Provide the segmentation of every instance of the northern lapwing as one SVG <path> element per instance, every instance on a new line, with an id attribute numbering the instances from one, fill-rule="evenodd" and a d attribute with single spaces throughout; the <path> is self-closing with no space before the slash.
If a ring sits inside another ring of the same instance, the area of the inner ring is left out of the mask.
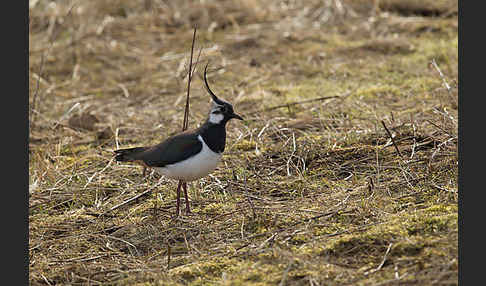
<path id="1" fill-rule="evenodd" d="M 181 186 L 184 186 L 184 192 L 186 204 L 186 213 L 190 213 L 186 182 L 194 181 L 206 176 L 213 171 L 221 160 L 222 154 L 225 148 L 226 138 L 226 125 L 228 121 L 234 118 L 244 120 L 241 116 L 235 113 L 231 104 L 217 97 L 211 90 L 207 81 L 207 68 L 207 64 L 204 70 L 204 80 L 205 86 L 212 99 L 211 107 L 207 119 L 199 128 L 183 132 L 168 138 L 159 144 L 152 146 L 113 150 L 116 153 L 115 160 L 123 162 L 134 162 L 155 170 L 160 174 L 169 178 L 179 180 L 177 191 L 176 217 L 179 215 L 180 197 Z"/>

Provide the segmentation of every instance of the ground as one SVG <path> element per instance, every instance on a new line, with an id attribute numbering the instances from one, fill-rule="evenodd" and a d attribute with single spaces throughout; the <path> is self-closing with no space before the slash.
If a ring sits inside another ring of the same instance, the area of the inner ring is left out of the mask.
<path id="1" fill-rule="evenodd" d="M 202 1 L 106 1 L 29 1 L 29 279 L 31 285 L 458 285 L 458 86 L 458 46 L 457 1 L 341 0 L 283 1 L 270 0 Z M 182 129 L 187 88 L 187 76 L 193 32 L 197 26 L 194 59 L 197 64 L 190 91 L 189 128 L 195 128 L 206 118 L 210 100 L 201 80 L 203 66 L 209 61 L 208 79 L 215 94 L 232 103 L 245 120 L 229 122 L 226 149 L 221 163 L 211 175 L 188 185 L 192 214 L 183 214 L 174 219 L 177 182 L 162 178 L 150 170 L 143 176 L 139 165 L 114 162 L 113 149 L 155 144 Z"/>

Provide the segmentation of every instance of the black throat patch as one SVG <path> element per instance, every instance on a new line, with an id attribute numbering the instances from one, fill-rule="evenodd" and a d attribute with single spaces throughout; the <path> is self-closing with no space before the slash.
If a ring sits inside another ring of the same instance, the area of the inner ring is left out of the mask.
<path id="1" fill-rule="evenodd" d="M 222 153 L 225 148 L 226 134 L 225 125 L 227 121 L 223 120 L 220 124 L 214 124 L 207 121 L 199 128 L 198 132 L 202 137 L 205 142 L 212 151 L 218 153 Z"/>

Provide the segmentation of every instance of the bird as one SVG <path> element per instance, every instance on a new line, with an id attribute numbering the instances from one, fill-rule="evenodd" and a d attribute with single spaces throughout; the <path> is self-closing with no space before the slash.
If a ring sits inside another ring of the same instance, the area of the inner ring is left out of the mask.
<path id="1" fill-rule="evenodd" d="M 194 181 L 204 177 L 213 172 L 222 159 L 222 153 L 224 152 L 226 143 L 226 124 L 232 119 L 244 120 L 243 117 L 234 112 L 233 106 L 228 102 L 216 96 L 214 92 L 210 89 L 207 79 L 207 71 L 208 63 L 204 70 L 204 81 L 206 89 L 212 99 L 210 109 L 206 120 L 197 128 L 192 130 L 188 130 L 172 136 L 166 139 L 157 145 L 114 150 L 115 156 L 115 160 L 119 162 L 133 162 L 141 165 L 147 168 L 151 168 L 161 175 L 171 179 L 180 180 L 177 189 L 176 218 L 179 214 L 180 198 L 181 186 L 184 190 L 186 206 L 186 213 L 190 214 L 190 209 L 187 191 L 187 182 Z"/>

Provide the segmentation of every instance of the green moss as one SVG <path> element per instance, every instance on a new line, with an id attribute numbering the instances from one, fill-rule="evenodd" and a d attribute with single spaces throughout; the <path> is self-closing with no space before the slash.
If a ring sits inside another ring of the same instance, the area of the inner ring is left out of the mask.
<path id="1" fill-rule="evenodd" d="M 263 281 L 263 277 L 262 274 L 258 273 L 252 273 L 248 275 L 244 278 L 244 282 L 245 281 L 252 283 L 250 282 L 261 282 Z"/>
<path id="2" fill-rule="evenodd" d="M 363 232 L 348 234 L 344 235 L 337 239 L 332 240 L 327 244 L 325 249 L 321 251 L 320 255 L 333 255 L 338 256 L 343 255 L 360 257 L 360 263 L 376 261 L 385 250 L 390 243 L 393 243 L 393 255 L 398 256 L 416 256 L 421 254 L 424 249 L 434 246 L 434 239 L 429 238 L 431 235 L 439 237 L 441 234 L 457 227 L 457 206 L 434 205 L 430 207 L 411 214 L 407 213 L 393 216 L 391 220 L 375 226 Z"/>
<path id="3" fill-rule="evenodd" d="M 432 234 L 439 235 L 442 233 L 454 228 L 457 229 L 457 221 L 458 217 L 457 210 L 457 206 L 434 205 L 420 212 L 415 216 L 411 217 L 407 222 L 407 231 L 409 235 L 423 235 Z"/>
<path id="4" fill-rule="evenodd" d="M 313 235 L 318 236 L 323 236 L 336 233 L 338 232 L 345 231 L 347 228 L 347 224 L 340 222 L 330 222 L 332 223 L 327 223 L 326 226 L 321 227 L 321 226 L 313 228 Z M 336 219 L 339 220 L 339 218 Z"/>
<path id="5" fill-rule="evenodd" d="M 222 214 L 223 213 L 227 210 L 228 206 L 222 203 L 212 203 L 201 206 L 200 208 L 194 208 L 194 211 L 199 212 L 201 212 L 212 215 Z"/>
<path id="6" fill-rule="evenodd" d="M 215 258 L 206 262 L 191 264 L 193 265 L 179 267 L 173 270 L 170 270 L 169 274 L 181 278 L 187 282 L 201 282 L 202 280 L 220 278 L 223 272 L 227 269 L 231 268 L 234 263 L 231 259 L 225 258 Z"/>
<path id="7" fill-rule="evenodd" d="M 73 155 L 90 150 L 93 148 L 91 147 L 93 146 L 80 144 L 81 145 L 64 145 L 61 150 L 60 155 Z"/>
<path id="8" fill-rule="evenodd" d="M 356 91 L 356 95 L 361 97 L 378 97 L 395 96 L 399 95 L 402 92 L 399 87 L 392 85 L 375 85 L 377 86 L 372 86 L 365 88 L 360 88 Z"/>
<path id="9" fill-rule="evenodd" d="M 415 239 L 411 238 L 413 239 L 403 240 L 393 244 L 392 252 L 394 256 L 402 257 L 403 256 L 415 256 L 420 255 L 423 249 L 426 248 L 427 244 L 425 241 L 419 239 L 419 240 Z"/>
<path id="10" fill-rule="evenodd" d="M 241 140 L 237 143 L 233 145 L 233 148 L 243 151 L 254 151 L 256 147 L 256 142 L 243 139 L 244 140 Z"/>
<path id="11" fill-rule="evenodd" d="M 289 241 L 291 244 L 296 245 L 300 245 L 309 241 L 310 240 L 310 236 L 307 234 L 295 234 L 297 235 L 293 235 Z"/>

